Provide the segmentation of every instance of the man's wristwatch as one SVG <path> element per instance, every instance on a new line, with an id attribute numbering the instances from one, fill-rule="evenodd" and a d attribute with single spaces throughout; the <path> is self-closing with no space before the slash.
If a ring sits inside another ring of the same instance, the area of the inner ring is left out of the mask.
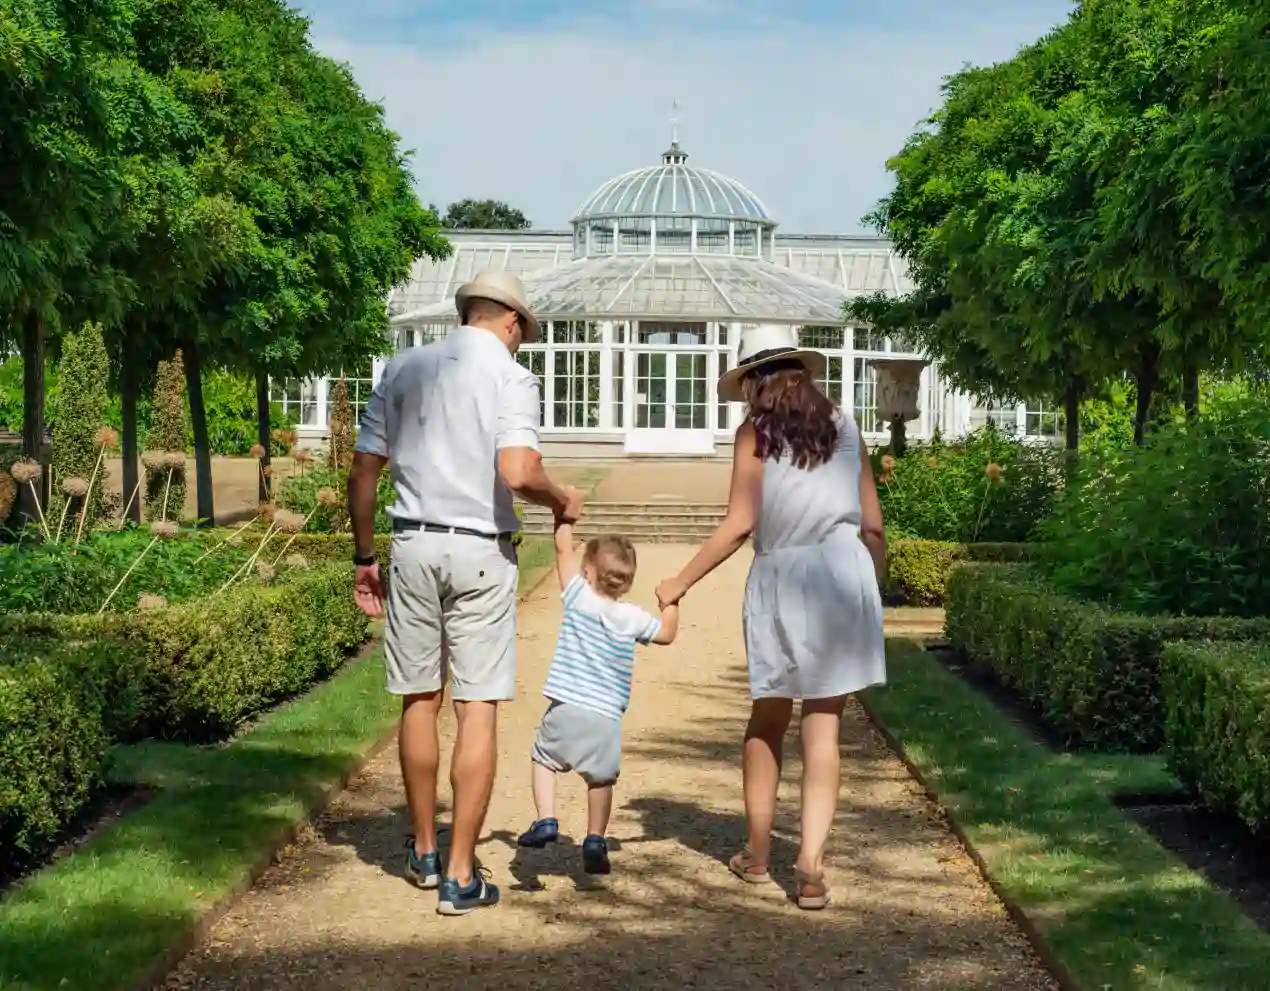
<path id="1" fill-rule="evenodd" d="M 353 562 L 356 567 L 366 567 L 377 563 L 377 555 L 373 552 L 367 555 L 362 555 L 355 553 L 353 557 Z"/>

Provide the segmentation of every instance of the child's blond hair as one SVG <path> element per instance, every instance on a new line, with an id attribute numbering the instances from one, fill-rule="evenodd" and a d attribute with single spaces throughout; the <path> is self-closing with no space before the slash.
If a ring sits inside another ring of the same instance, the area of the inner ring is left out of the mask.
<path id="1" fill-rule="evenodd" d="M 594 567 L 597 587 L 604 594 L 616 599 L 630 591 L 634 580 L 637 564 L 635 548 L 627 537 L 616 535 L 604 535 L 591 538 L 586 545 L 583 557 L 583 568 Z"/>

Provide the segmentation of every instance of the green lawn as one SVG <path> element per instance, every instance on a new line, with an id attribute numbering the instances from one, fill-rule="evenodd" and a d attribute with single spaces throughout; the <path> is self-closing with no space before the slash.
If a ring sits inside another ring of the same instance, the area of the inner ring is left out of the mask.
<path id="1" fill-rule="evenodd" d="M 998 888 L 1034 923 L 1055 959 L 1089 991 L 1143 989 L 1184 991 L 1260 991 L 1270 985 L 1270 939 L 1224 894 L 1179 861 L 1112 803 L 1116 795 L 1166 792 L 1178 788 L 1157 757 L 1056 754 L 1039 745 L 989 701 L 915 645 L 894 640 L 888 646 L 889 686 L 865 692 L 864 701 L 872 716 L 893 735 L 981 856 Z"/>
<path id="2" fill-rule="evenodd" d="M 323 799 L 393 727 L 399 707 L 383 689 L 383 670 L 376 650 L 304 696 L 272 712 L 227 745 L 206 747 L 152 743 L 117 748 L 114 779 L 157 786 L 160 791 L 145 805 L 104 830 L 92 843 L 42 872 L 0 901 L 0 989 L 7 991 L 112 991 L 131 988 L 170 947 L 182 941 L 208 909 L 237 892 L 293 825 L 310 816 Z M 521 547 L 521 594 L 538 582 L 553 559 L 549 540 L 530 537 Z"/>

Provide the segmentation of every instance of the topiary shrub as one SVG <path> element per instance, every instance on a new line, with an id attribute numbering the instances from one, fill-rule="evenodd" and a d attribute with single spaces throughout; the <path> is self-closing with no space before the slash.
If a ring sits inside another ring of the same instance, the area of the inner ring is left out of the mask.
<path id="1" fill-rule="evenodd" d="M 61 521 L 70 520 L 72 532 L 77 530 L 78 514 L 84 513 L 84 529 L 90 529 L 107 514 L 105 464 L 98 464 L 102 438 L 100 432 L 105 424 L 109 400 L 108 391 L 109 361 L 100 326 L 86 322 L 80 330 L 66 335 L 63 341 L 59 369 L 60 388 L 52 434 L 51 464 L 53 487 L 45 510 L 51 528 L 58 529 Z"/>
<path id="2" fill-rule="evenodd" d="M 346 472 L 351 469 L 354 454 L 355 438 L 354 415 L 348 396 L 347 383 L 342 375 L 334 387 L 331 402 L 331 413 L 329 423 L 329 438 L 327 454 L 327 466 L 338 472 Z"/>
<path id="3" fill-rule="evenodd" d="M 966 546 L 958 543 L 920 540 L 901 540 L 888 543 L 886 549 L 886 578 L 883 594 L 887 604 L 924 607 L 937 606 L 943 603 L 947 575 L 954 563 L 967 557 Z"/>
<path id="4" fill-rule="evenodd" d="M 62 666 L 64 648 L 48 643 L 41 649 L 29 647 L 21 658 L 9 652 L 0 668 L 0 764 L 0 869 L 9 874 L 47 849 L 71 820 L 86 806 L 105 779 L 109 739 L 98 712 L 73 686 L 73 678 Z"/>
<path id="5" fill-rule="evenodd" d="M 1165 647 L 1162 662 L 1162 691 L 1165 701 L 1166 752 L 1171 769 L 1213 809 L 1235 814 L 1254 831 L 1270 825 L 1270 681 L 1270 643 L 1204 644 L 1178 643 Z"/>
<path id="6" fill-rule="evenodd" d="M 947 584 L 945 629 L 950 645 L 976 667 L 988 673 L 1035 705 L 1043 719 L 1072 745 L 1107 750 L 1146 752 L 1158 749 L 1164 738 L 1164 709 L 1159 662 L 1166 643 L 1176 641 L 1234 641 L 1270 638 L 1270 619 L 1250 619 L 1153 616 L 1116 613 L 1096 604 L 1062 595 L 1037 574 L 1024 566 L 961 563 L 952 568 Z"/>
<path id="7" fill-rule="evenodd" d="M 145 469 L 145 507 L 147 519 L 179 519 L 185 504 L 187 485 L 185 465 L 185 456 L 189 424 L 185 398 L 185 384 L 182 353 L 178 350 L 172 359 L 159 361 L 153 395 L 151 427 L 147 442 L 148 453 L 142 458 Z"/>

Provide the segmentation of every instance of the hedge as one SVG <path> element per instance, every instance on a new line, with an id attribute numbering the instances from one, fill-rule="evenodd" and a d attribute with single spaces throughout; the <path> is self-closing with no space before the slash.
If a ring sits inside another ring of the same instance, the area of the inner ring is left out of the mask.
<path id="1" fill-rule="evenodd" d="M 1230 641 L 1270 639 L 1270 620 L 1126 615 L 1057 593 L 1022 565 L 958 564 L 949 576 L 946 605 L 946 628 L 949 644 L 973 665 L 988 672 L 1037 707 L 1043 719 L 1074 746 L 1145 753 L 1159 749 L 1164 739 L 1164 706 L 1161 693 L 1160 659 L 1165 644 L 1174 641 Z"/>
<path id="2" fill-rule="evenodd" d="M 1162 656 L 1162 683 L 1166 709 L 1165 726 L 1166 750 L 1171 769 L 1212 807 L 1238 815 L 1254 831 L 1270 823 L 1270 644 L 1178 644 L 1167 645 Z"/>
<path id="3" fill-rule="evenodd" d="M 892 605 L 929 607 L 943 605 L 947 578 L 953 565 L 960 561 L 1022 561 L 1034 553 L 1031 545 L 1016 543 L 987 543 L 967 544 L 939 541 L 902 539 L 887 543 L 886 553 L 887 577 L 883 590 L 885 600 Z"/>
<path id="4" fill-rule="evenodd" d="M 65 825 L 75 818 L 103 783 L 110 740 L 99 711 L 74 686 L 71 675 L 61 667 L 64 651 L 53 643 L 40 650 L 33 649 L 23 659 L 6 652 L 7 663 L 0 665 L 0 752 L 4 759 L 0 780 L 0 871 L 23 864 L 52 844 Z"/>
<path id="5" fill-rule="evenodd" d="M 87 685 L 81 693 L 95 692 L 103 701 L 102 715 L 115 738 L 127 740 L 152 736 L 200 741 L 223 738 L 249 717 L 331 672 L 367 637 L 369 619 L 356 607 L 351 594 L 352 571 L 345 563 L 328 563 L 304 569 L 288 569 L 275 585 L 245 584 L 215 599 L 195 601 L 152 612 L 135 611 L 101 616 L 9 613 L 0 618 L 0 640 L 26 639 L 30 651 L 44 650 L 50 641 L 82 645 L 71 656 Z"/>

